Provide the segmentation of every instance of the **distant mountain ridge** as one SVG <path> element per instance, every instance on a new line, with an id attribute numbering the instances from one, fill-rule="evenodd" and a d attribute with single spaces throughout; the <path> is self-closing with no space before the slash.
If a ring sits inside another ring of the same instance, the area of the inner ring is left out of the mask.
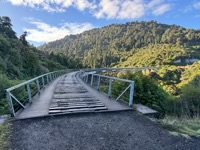
<path id="1" fill-rule="evenodd" d="M 98 29 L 93 29 L 89 31 L 86 31 L 80 34 L 67 36 L 62 39 L 45 44 L 39 47 L 40 50 L 50 53 L 61 53 L 69 57 L 76 58 L 81 58 L 84 65 L 88 67 L 104 67 L 108 66 L 113 65 L 112 63 L 120 62 L 121 56 L 133 54 L 141 48 L 151 45 L 160 45 L 164 44 L 175 45 L 181 47 L 187 47 L 196 46 L 200 45 L 200 30 L 188 29 L 175 25 L 171 25 L 163 24 L 152 21 L 147 22 L 141 21 L 143 22 L 131 22 L 124 24 L 115 24 L 111 25 Z"/>

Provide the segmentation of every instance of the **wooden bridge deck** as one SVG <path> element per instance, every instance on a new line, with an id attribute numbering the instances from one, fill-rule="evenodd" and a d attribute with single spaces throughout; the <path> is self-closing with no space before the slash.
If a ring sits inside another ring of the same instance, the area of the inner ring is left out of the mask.
<path id="1" fill-rule="evenodd" d="M 77 74 L 77 72 L 73 72 L 67 74 L 60 77 L 54 81 L 47 87 L 43 90 L 39 96 L 34 98 L 34 100 L 32 104 L 28 106 L 21 112 L 16 115 L 16 119 L 21 119 L 28 118 L 44 116 L 58 114 L 64 114 L 86 112 L 97 112 L 119 110 L 130 110 L 131 108 L 124 104 L 118 102 L 113 99 L 111 99 L 104 95 L 100 93 L 96 90 L 87 85 L 83 82 L 82 81 Z"/>

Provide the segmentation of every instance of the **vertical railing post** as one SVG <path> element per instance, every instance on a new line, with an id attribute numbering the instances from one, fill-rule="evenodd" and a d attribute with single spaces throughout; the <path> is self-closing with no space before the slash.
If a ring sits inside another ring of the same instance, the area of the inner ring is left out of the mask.
<path id="1" fill-rule="evenodd" d="M 109 83 L 108 96 L 109 97 L 111 97 L 112 84 L 112 79 L 110 77 Z"/>
<path id="2" fill-rule="evenodd" d="M 98 81 L 97 90 L 101 89 L 100 88 L 100 83 L 101 77 L 99 75 Z"/>
<path id="3" fill-rule="evenodd" d="M 86 82 L 87 84 L 88 82 L 88 75 L 87 73 Z"/>
<path id="4" fill-rule="evenodd" d="M 134 82 L 135 81 L 131 82 L 130 90 L 129 103 L 130 108 L 133 104 L 133 100 L 134 90 Z"/>
<path id="5" fill-rule="evenodd" d="M 91 87 L 93 84 L 93 79 L 94 77 L 92 73 L 91 76 L 92 74 L 91 81 Z"/>
<path id="6" fill-rule="evenodd" d="M 37 78 L 36 82 L 39 95 L 40 93 L 40 89 L 39 80 Z"/>
<path id="7" fill-rule="evenodd" d="M 28 96 L 29 101 L 31 104 L 32 100 L 31 92 L 30 87 L 28 82 L 26 85 Z"/>
<path id="8" fill-rule="evenodd" d="M 52 76 L 50 72 L 49 76 L 50 74 L 50 83 L 52 80 Z"/>
<path id="9" fill-rule="evenodd" d="M 13 116 L 14 118 L 15 114 L 15 111 L 13 106 L 12 99 L 10 95 L 10 92 L 7 92 L 6 95 L 8 102 L 9 106 L 9 110 L 11 114 L 11 116 Z"/>
<path id="10" fill-rule="evenodd" d="M 44 77 L 42 77 L 42 81 L 43 87 L 43 89 L 45 85 L 44 78 Z"/>
<path id="11" fill-rule="evenodd" d="M 46 76 L 47 80 L 47 85 L 49 82 L 49 78 L 48 73 Z"/>

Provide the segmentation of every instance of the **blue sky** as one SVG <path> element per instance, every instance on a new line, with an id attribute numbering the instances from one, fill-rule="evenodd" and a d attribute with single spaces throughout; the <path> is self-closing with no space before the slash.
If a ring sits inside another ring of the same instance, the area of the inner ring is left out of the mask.
<path id="1" fill-rule="evenodd" d="M 200 0 L 0 0 L 0 16 L 8 16 L 11 18 L 14 30 L 15 30 L 18 36 L 22 34 L 24 30 L 28 31 L 28 36 L 27 38 L 29 42 L 37 46 L 48 42 L 60 39 L 67 35 L 80 33 L 84 31 L 89 30 L 93 28 L 99 28 L 110 24 L 117 23 L 124 23 L 138 20 L 139 21 L 143 21 L 155 20 L 162 23 L 171 24 L 176 24 L 188 28 L 200 29 Z"/>

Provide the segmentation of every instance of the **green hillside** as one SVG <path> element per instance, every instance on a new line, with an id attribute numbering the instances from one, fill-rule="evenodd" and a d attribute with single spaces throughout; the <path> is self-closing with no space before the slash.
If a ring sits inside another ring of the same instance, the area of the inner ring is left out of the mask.
<path id="1" fill-rule="evenodd" d="M 179 26 L 173 25 L 169 25 L 158 23 L 154 21 L 148 22 L 132 22 L 124 24 L 115 24 L 104 27 L 99 29 L 95 29 L 76 35 L 70 35 L 60 40 L 48 43 L 38 48 L 41 50 L 50 53 L 52 52 L 57 53 L 61 53 L 67 56 L 77 58 L 81 58 L 84 66 L 91 67 L 101 67 L 112 66 L 121 61 L 126 60 L 126 57 L 137 52 L 141 50 L 141 54 L 145 53 L 145 49 L 150 50 L 148 49 L 156 50 L 154 57 L 158 56 L 159 50 L 166 51 L 172 51 L 170 52 L 166 52 L 167 54 L 172 55 L 173 51 L 177 52 L 176 57 L 184 55 L 183 47 L 189 47 L 190 50 L 192 46 L 196 46 L 200 45 L 200 30 L 187 29 Z M 150 62 L 145 65 L 155 64 L 159 64 L 159 58 Z M 160 63 L 169 63 L 170 60 L 175 58 L 173 56 L 171 59 L 169 55 L 167 59 Z"/>
<path id="2" fill-rule="evenodd" d="M 168 65 L 172 65 L 176 64 L 177 65 L 183 65 L 190 64 L 190 62 L 188 62 L 185 60 L 198 59 L 199 61 L 200 57 L 200 50 L 197 48 L 189 47 L 185 47 L 177 45 L 167 44 L 158 44 L 154 45 L 150 45 L 146 47 L 138 49 L 137 48 L 137 52 L 136 52 L 130 56 L 126 56 L 126 55 L 121 57 L 121 60 L 116 67 L 125 67 L 148 66 L 155 66 Z M 177 59 L 178 60 L 182 61 L 176 63 Z"/>

